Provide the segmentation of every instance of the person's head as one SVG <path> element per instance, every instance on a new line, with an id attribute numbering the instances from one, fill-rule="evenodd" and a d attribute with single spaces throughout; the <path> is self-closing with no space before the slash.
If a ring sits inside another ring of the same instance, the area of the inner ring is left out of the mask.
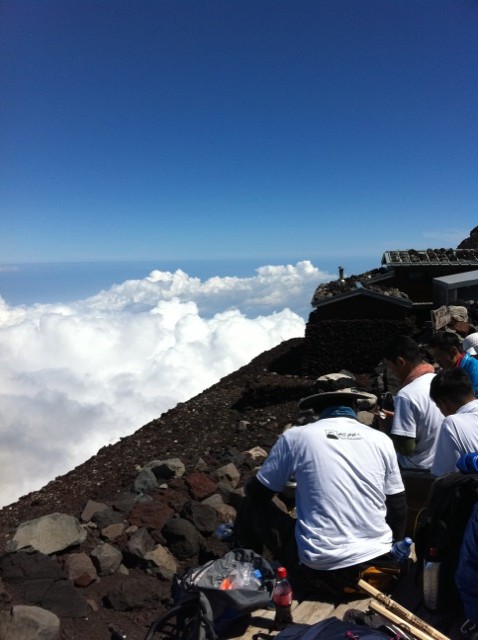
<path id="1" fill-rule="evenodd" d="M 312 411 L 315 416 L 319 416 L 326 409 L 333 407 L 348 407 L 352 409 L 356 412 L 362 402 L 373 405 L 376 403 L 377 398 L 374 394 L 350 388 L 345 388 L 334 391 L 318 393 L 301 399 L 299 403 L 299 409 L 301 412 Z"/>
<path id="2" fill-rule="evenodd" d="M 450 317 L 452 323 L 459 322 L 468 322 L 468 312 L 467 307 L 463 306 L 449 305 L 448 310 Z"/>
<path id="3" fill-rule="evenodd" d="M 402 335 L 397 335 L 387 342 L 382 350 L 382 354 L 385 365 L 390 374 L 396 377 L 403 382 L 414 367 L 421 362 L 421 355 L 419 345 L 413 339 L 408 336 Z"/>
<path id="4" fill-rule="evenodd" d="M 428 345 L 428 349 L 434 360 L 442 369 L 451 369 L 455 367 L 457 362 L 461 355 L 462 349 L 459 337 L 455 333 L 443 331 L 439 331 L 432 336 Z"/>
<path id="5" fill-rule="evenodd" d="M 446 416 L 456 413 L 459 408 L 475 399 L 474 390 L 468 373 L 462 367 L 440 371 L 432 380 L 430 387 L 430 396 L 442 413 Z"/>
<path id="6" fill-rule="evenodd" d="M 478 355 L 478 332 L 475 332 L 468 335 L 463 341 L 462 346 L 463 350 L 470 354 L 470 355 L 474 356 Z"/>

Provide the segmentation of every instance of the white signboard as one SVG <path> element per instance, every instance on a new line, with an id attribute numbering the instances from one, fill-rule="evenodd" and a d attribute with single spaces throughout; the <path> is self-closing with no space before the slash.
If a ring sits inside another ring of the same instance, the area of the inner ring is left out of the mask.
<path id="1" fill-rule="evenodd" d="M 451 320 L 451 316 L 448 310 L 447 306 L 441 306 L 440 308 L 431 311 L 431 317 L 433 329 L 435 332 L 446 326 Z"/>

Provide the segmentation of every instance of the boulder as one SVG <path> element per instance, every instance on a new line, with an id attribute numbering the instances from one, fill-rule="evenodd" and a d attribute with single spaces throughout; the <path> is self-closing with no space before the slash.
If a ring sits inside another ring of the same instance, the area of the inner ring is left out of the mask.
<path id="1" fill-rule="evenodd" d="M 134 491 L 139 494 L 142 493 L 149 493 L 157 488 L 158 488 L 158 482 L 152 470 L 148 467 L 141 470 L 135 479 L 134 484 Z"/>
<path id="2" fill-rule="evenodd" d="M 168 480 L 171 478 L 179 478 L 183 476 L 185 472 L 185 466 L 178 457 L 165 460 L 155 460 L 147 463 L 146 467 L 151 469 L 155 476 L 160 480 Z"/>
<path id="3" fill-rule="evenodd" d="M 99 511 L 105 510 L 109 508 L 105 503 L 97 502 L 92 500 L 88 500 L 81 514 L 80 518 L 82 522 L 89 522 L 94 514 Z"/>
<path id="4" fill-rule="evenodd" d="M 57 615 L 40 607 L 24 605 L 17 605 L 8 610 L 4 610 L 0 612 L 0 638 L 7 640 L 57 640 L 60 636 L 60 621 Z"/>
<path id="5" fill-rule="evenodd" d="M 4 581 L 13 585 L 15 594 L 25 602 L 55 612 L 58 616 L 76 618 L 85 616 L 87 609 L 86 601 L 70 582 L 56 560 L 43 554 L 36 552 L 29 554 L 25 552 L 20 552 L 4 556 L 1 560 L 1 570 Z"/>
<path id="6" fill-rule="evenodd" d="M 111 525 L 121 523 L 125 520 L 122 514 L 109 507 L 109 508 L 103 510 L 99 510 L 94 513 L 91 518 L 91 521 L 101 530 L 105 529 Z"/>
<path id="7" fill-rule="evenodd" d="M 155 542 L 154 540 L 146 528 L 141 528 L 132 535 L 127 544 L 127 548 L 130 553 L 141 558 L 149 551 L 151 551 L 155 546 Z"/>
<path id="8" fill-rule="evenodd" d="M 241 475 L 238 469 L 234 463 L 230 463 L 223 466 L 216 470 L 215 474 L 215 478 L 220 482 L 228 482 L 232 488 L 236 488 L 239 483 Z"/>
<path id="9" fill-rule="evenodd" d="M 217 512 L 215 508 L 209 505 L 202 503 L 191 501 L 185 505 L 181 513 L 181 515 L 192 523 L 198 531 L 204 534 L 211 534 L 215 529 L 218 524 Z"/>
<path id="10" fill-rule="evenodd" d="M 8 553 L 23 549 L 33 549 L 45 554 L 53 554 L 73 546 L 79 545 L 86 539 L 87 533 L 85 529 L 75 517 L 57 513 L 44 516 L 37 519 L 24 522 L 17 529 L 12 540 L 8 542 L 6 549 Z"/>
<path id="11" fill-rule="evenodd" d="M 157 589 L 153 588 L 151 584 L 146 584 L 144 580 L 140 580 L 132 578 L 126 578 L 116 587 L 107 593 L 106 597 L 106 601 L 111 608 L 117 611 L 129 611 L 140 610 L 146 608 L 157 608 L 160 603 L 160 597 Z"/>
<path id="12" fill-rule="evenodd" d="M 209 477 L 202 473 L 196 471 L 189 474 L 185 480 L 191 495 L 196 500 L 202 500 L 212 495 L 216 492 L 216 485 Z"/>
<path id="13" fill-rule="evenodd" d="M 120 537 L 125 531 L 126 526 L 125 526 L 124 522 L 119 522 L 114 524 L 110 524 L 101 530 L 101 536 L 109 540 L 114 540 Z"/>
<path id="14" fill-rule="evenodd" d="M 169 549 L 180 560 L 189 559 L 198 553 L 200 546 L 201 537 L 199 533 L 192 523 L 183 518 L 173 518 L 167 522 L 162 531 L 162 533 L 167 541 Z"/>
<path id="15" fill-rule="evenodd" d="M 88 555 L 84 553 L 76 553 L 68 555 L 68 556 L 65 562 L 65 569 L 69 580 L 73 581 L 76 586 L 86 587 L 97 579 L 97 572 L 92 561 Z"/>
<path id="16" fill-rule="evenodd" d="M 151 530 L 156 530 L 160 531 L 168 520 L 173 516 L 174 510 L 169 506 L 161 502 L 157 502 L 153 501 L 145 504 L 136 504 L 130 513 L 128 518 L 130 525 L 135 525 L 139 527 L 146 527 Z"/>
<path id="17" fill-rule="evenodd" d="M 115 547 L 107 543 L 102 543 L 96 547 L 91 553 L 92 559 L 96 566 L 100 576 L 111 575 L 117 571 L 122 561 L 122 553 Z"/>
<path id="18" fill-rule="evenodd" d="M 154 573 L 165 580 L 171 580 L 179 568 L 176 560 L 168 548 L 158 544 L 152 550 L 145 553 L 144 558 L 151 565 L 155 568 Z"/>

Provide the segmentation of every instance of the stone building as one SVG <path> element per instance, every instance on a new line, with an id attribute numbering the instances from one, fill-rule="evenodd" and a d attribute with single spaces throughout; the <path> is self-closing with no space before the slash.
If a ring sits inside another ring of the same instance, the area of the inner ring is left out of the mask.
<path id="1" fill-rule="evenodd" d="M 463 241 L 458 249 L 390 250 L 383 254 L 381 268 L 366 272 L 360 275 L 343 278 L 343 268 L 339 267 L 339 279 L 318 286 L 312 298 L 313 311 L 310 313 L 306 328 L 304 350 L 304 369 L 307 374 L 318 376 L 345 368 L 355 373 L 371 372 L 380 362 L 383 344 L 392 336 L 398 334 L 416 335 L 430 324 L 431 311 L 438 306 L 435 298 L 434 279 L 478 270 L 478 226 L 471 231 L 469 241 Z"/>

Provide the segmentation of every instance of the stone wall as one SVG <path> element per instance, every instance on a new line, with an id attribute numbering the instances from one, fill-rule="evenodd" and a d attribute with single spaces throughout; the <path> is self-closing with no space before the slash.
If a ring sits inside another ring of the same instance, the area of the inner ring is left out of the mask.
<path id="1" fill-rule="evenodd" d="M 303 368 L 304 374 L 318 376 L 346 369 L 356 374 L 373 371 L 380 362 L 382 347 L 393 335 L 400 334 L 411 335 L 412 329 L 408 323 L 395 320 L 318 320 L 314 313 L 311 313 L 306 327 L 303 360 Z"/>

